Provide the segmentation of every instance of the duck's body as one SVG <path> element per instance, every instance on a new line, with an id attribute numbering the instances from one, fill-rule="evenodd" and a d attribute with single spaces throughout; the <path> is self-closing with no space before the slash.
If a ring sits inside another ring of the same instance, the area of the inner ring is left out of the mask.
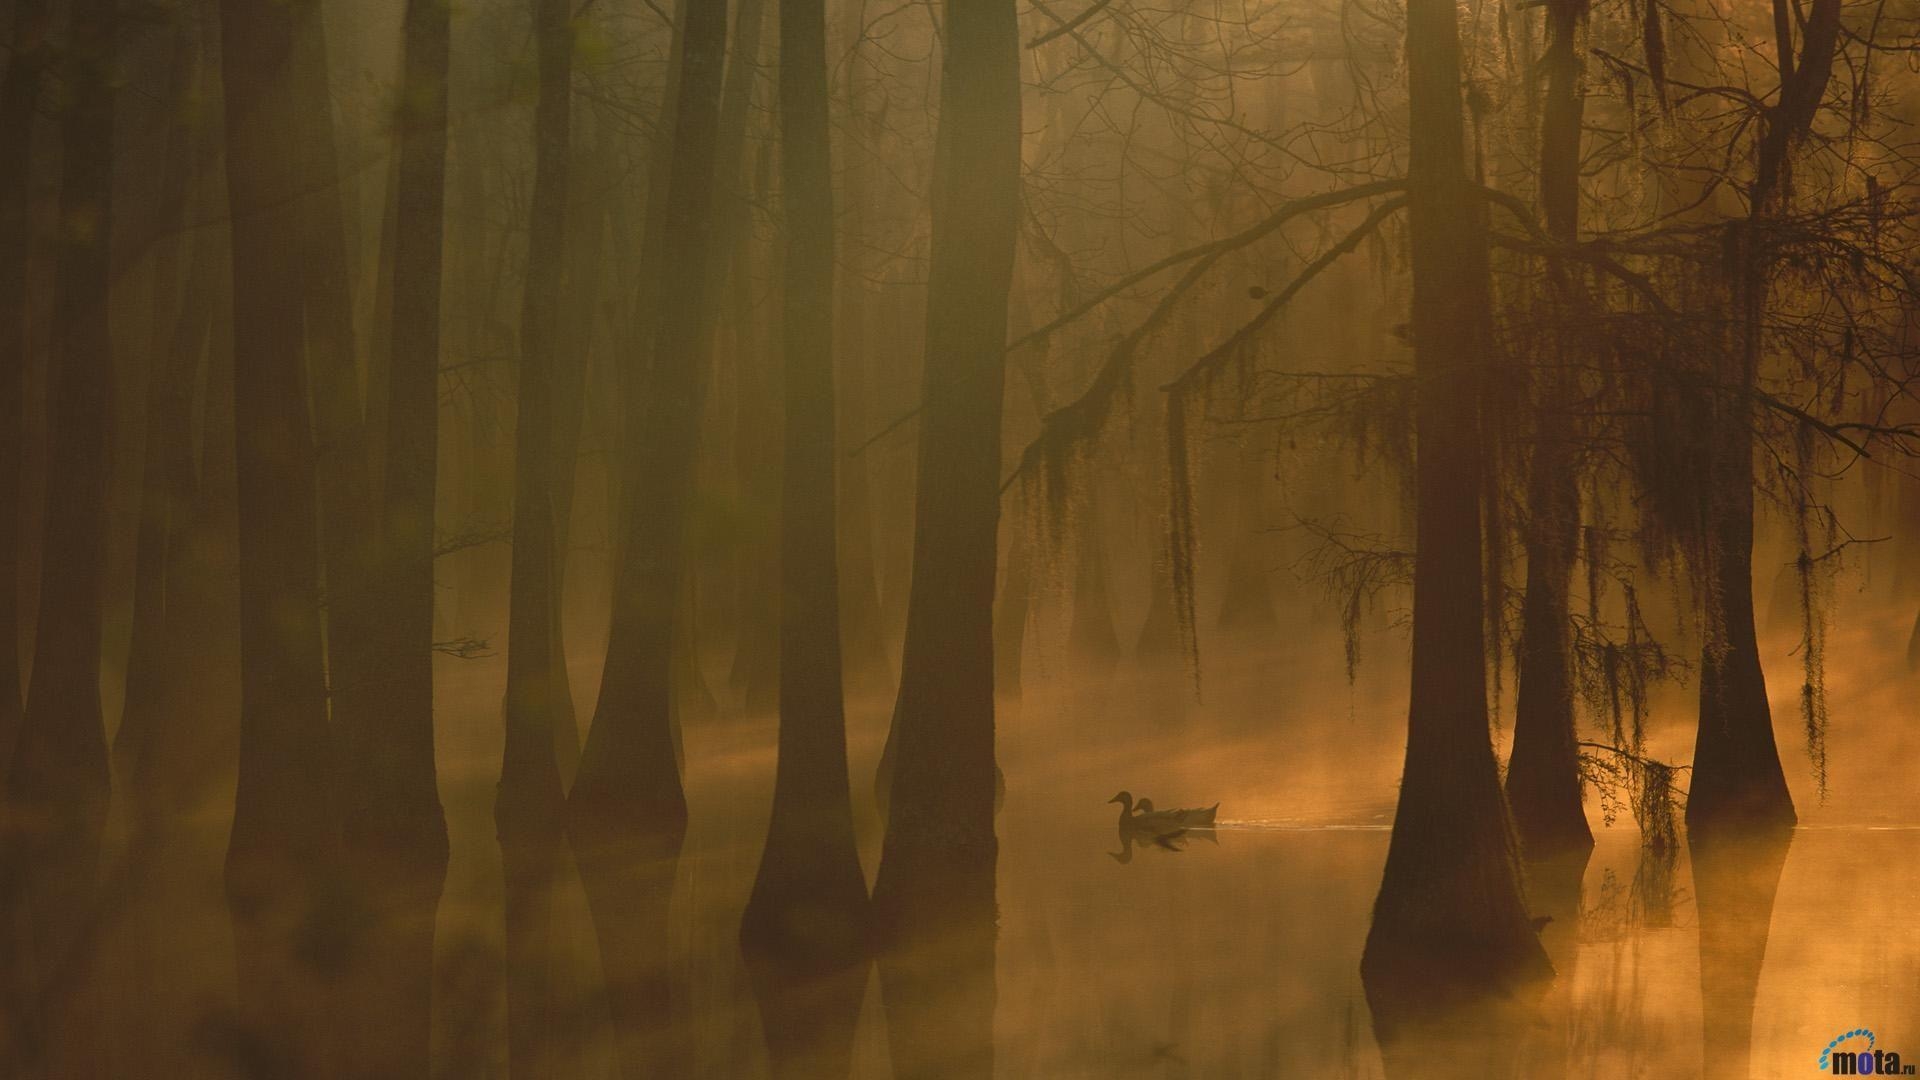
<path id="1" fill-rule="evenodd" d="M 1219 804 L 1204 808 L 1191 808 L 1167 810 L 1155 810 L 1151 800 L 1142 798 L 1136 805 L 1137 816 L 1147 821 L 1163 822 L 1177 828 L 1190 829 L 1210 829 L 1214 827 Z"/>
<path id="2" fill-rule="evenodd" d="M 1213 829 L 1219 804 L 1203 809 L 1156 810 L 1150 799 L 1139 799 L 1137 804 L 1129 792 L 1122 791 L 1109 801 L 1121 804 L 1119 826 L 1124 831 L 1130 830 L 1138 833 L 1163 834 L 1190 829 Z"/>

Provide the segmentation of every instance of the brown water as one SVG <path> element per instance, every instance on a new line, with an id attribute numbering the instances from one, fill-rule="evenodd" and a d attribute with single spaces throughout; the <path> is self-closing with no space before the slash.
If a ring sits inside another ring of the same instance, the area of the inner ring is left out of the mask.
<path id="1" fill-rule="evenodd" d="M 1389 655 L 1348 689 L 1335 662 L 1253 660 L 1210 668 L 1200 704 L 1183 678 L 1132 673 L 1070 683 L 1039 670 L 1026 703 L 1002 710 L 999 741 L 1008 794 L 1001 814 L 993 1056 L 1000 1077 L 1807 1076 L 1836 1034 L 1871 1028 L 1879 1048 L 1920 1054 L 1920 840 L 1907 781 L 1886 763 L 1906 760 L 1901 725 L 1837 722 L 1831 739 L 1833 794 L 1823 807 L 1792 737 L 1792 698 L 1776 702 L 1783 752 L 1804 822 L 1785 851 L 1742 852 L 1698 873 L 1684 842 L 1668 861 L 1647 856 L 1630 821 L 1603 830 L 1577 891 L 1536 879 L 1529 895 L 1560 976 L 1544 997 L 1493 1036 L 1403 1044 L 1383 1060 L 1357 970 L 1386 844 L 1403 728 L 1399 665 Z M 737 945 L 737 927 L 758 858 L 774 766 L 770 720 L 699 722 L 685 732 L 691 831 L 676 869 L 670 921 L 671 1024 L 689 1077 L 756 1077 L 770 1074 L 761 1019 Z M 454 855 L 442 908 L 434 1054 L 440 1077 L 504 1076 L 504 999 L 499 960 L 500 872 L 490 812 L 499 751 L 497 664 L 447 662 L 441 702 L 442 785 Z M 182 1014 L 214 1017 L 231 1008 L 231 950 L 217 879 L 225 824 L 209 819 L 204 861 L 176 868 L 201 894 L 200 915 L 169 927 L 161 961 Z M 614 1031 L 606 1016 L 592 927 L 576 881 L 560 899 L 568 1057 L 559 1076 L 616 1076 Z M 1108 798 L 1121 787 L 1167 806 L 1221 803 L 1221 828 L 1166 849 L 1123 845 Z M 850 719 L 857 820 L 870 876 L 880 834 L 869 791 L 889 704 L 859 701 Z M 869 973 L 853 1042 L 853 1076 L 891 1077 L 892 1033 L 880 977 Z M 1903 716 L 1907 677 L 1876 679 L 1851 671 L 1834 673 L 1836 716 Z M 1689 710 L 1676 693 L 1651 741 L 1683 759 Z"/>
<path id="2" fill-rule="evenodd" d="M 1386 1071 L 1358 976 L 1358 960 L 1385 850 L 1397 756 L 1357 752 L 1393 729 L 1354 718 L 1375 709 L 1367 686 L 1354 689 L 1352 715 L 1319 725 L 1246 726 L 1245 718 L 1287 712 L 1277 700 L 1258 707 L 1258 673 L 1235 699 L 1229 670 L 1206 706 L 1178 705 L 1184 688 L 1152 690 L 1124 675 L 1101 691 L 1038 698 L 1003 714 L 1001 745 L 1009 785 L 1001 832 L 994 1052 L 998 1075 L 1011 1077 L 1582 1076 L 1742 1075 L 1738 1054 L 1749 1044 L 1752 1077 L 1807 1075 L 1835 1034 L 1868 1027 L 1883 1049 L 1920 1051 L 1920 940 L 1909 920 L 1920 897 L 1920 829 L 1892 825 L 1818 824 L 1797 830 L 1788 849 L 1726 858 L 1705 904 L 1685 844 L 1667 861 L 1647 856 L 1630 821 L 1603 831 L 1574 901 L 1535 881 L 1531 897 L 1560 977 L 1494 1049 L 1479 1043 L 1407 1051 Z M 688 731 L 688 780 L 694 825 L 676 874 L 671 961 L 694 1076 L 766 1076 L 769 1062 L 734 936 L 758 855 L 772 763 L 770 725 L 737 721 Z M 1223 801 L 1219 830 L 1185 837 L 1176 850 L 1123 845 L 1107 797 L 1122 786 L 1168 805 Z M 448 896 L 448 937 L 491 938 L 498 884 L 490 841 L 464 846 Z M 880 833 L 864 794 L 877 753 L 884 702 L 855 713 L 854 765 L 866 864 L 871 875 Z M 869 979 L 857 1029 L 853 1076 L 893 1076 L 879 978 Z M 583 901 L 568 900 L 582 1014 L 591 1017 L 596 966 Z M 569 1075 L 612 1075 L 612 1043 L 588 1021 Z M 491 787 L 480 780 L 448 788 L 450 815 L 480 814 Z M 1062 733 L 1104 727 L 1109 738 L 1065 743 Z M 1840 816 L 1813 807 L 1812 821 Z"/>

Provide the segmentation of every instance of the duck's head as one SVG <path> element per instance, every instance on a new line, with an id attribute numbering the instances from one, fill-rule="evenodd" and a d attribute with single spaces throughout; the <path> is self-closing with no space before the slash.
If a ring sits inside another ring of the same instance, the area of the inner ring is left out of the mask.
<path id="1" fill-rule="evenodd" d="M 1143 814 L 1150 813 L 1153 811 L 1153 804 L 1150 798 L 1141 798 L 1136 804 L 1136 811 Z"/>
<path id="2" fill-rule="evenodd" d="M 1131 807 L 1133 803 L 1133 798 L 1129 792 L 1123 790 L 1107 801 L 1110 803 L 1118 803 L 1127 807 Z"/>

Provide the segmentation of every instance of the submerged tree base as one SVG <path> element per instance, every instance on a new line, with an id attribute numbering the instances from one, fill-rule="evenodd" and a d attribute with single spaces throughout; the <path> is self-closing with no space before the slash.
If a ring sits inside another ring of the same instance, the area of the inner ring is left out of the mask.
<path id="1" fill-rule="evenodd" d="M 857 1026 L 871 967 L 871 957 L 863 934 L 846 951 L 834 952 L 829 942 L 847 940 L 839 933 L 804 940 L 794 947 L 783 947 L 754 932 L 751 921 L 742 932 L 742 955 L 762 1023 L 772 1075 L 780 1080 L 839 1080 L 849 1075 Z"/>
<path id="2" fill-rule="evenodd" d="M 1391 1039 L 1450 1024 L 1451 1019 L 1494 1012 L 1534 1003 L 1551 985 L 1555 972 L 1531 927 L 1521 926 L 1521 935 L 1500 933 L 1490 926 L 1470 935 L 1453 935 L 1446 943 L 1429 927 L 1383 928 L 1377 920 L 1368 938 L 1361 965 L 1362 982 L 1377 1034 L 1384 1047 Z"/>

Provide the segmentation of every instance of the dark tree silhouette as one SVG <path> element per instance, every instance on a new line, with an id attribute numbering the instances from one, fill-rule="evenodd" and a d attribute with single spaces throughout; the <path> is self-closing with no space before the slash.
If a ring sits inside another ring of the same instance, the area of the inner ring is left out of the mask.
<path id="1" fill-rule="evenodd" d="M 652 345 L 642 385 L 632 390 L 629 452 L 620 509 L 625 524 L 602 687 L 567 806 L 568 833 L 595 923 L 615 1021 L 636 1048 L 669 1022 L 663 955 L 665 897 L 686 831 L 686 805 L 674 748 L 672 709 L 674 642 L 686 521 L 711 334 L 705 274 L 686 269 L 704 267 L 709 252 L 720 83 L 726 32 L 726 6 L 714 0 L 685 0 L 676 86 L 672 99 L 673 133 L 655 273 L 656 305 L 645 314 Z M 629 1054 L 628 1070 L 646 1072 L 645 1058 Z"/>
<path id="2" fill-rule="evenodd" d="M 1756 440 L 1754 399 L 1763 352 L 1763 316 L 1771 270 L 1766 238 L 1769 225 L 1786 211 L 1791 149 L 1811 130 L 1830 78 L 1841 32 L 1839 0 L 1815 0 L 1801 24 L 1801 49 L 1794 49 L 1791 18 L 1777 16 L 1775 40 L 1781 81 L 1777 99 L 1762 108 L 1747 218 L 1726 224 L 1734 271 L 1728 315 L 1732 340 L 1714 356 L 1716 387 L 1709 466 L 1708 562 L 1715 579 L 1707 592 L 1707 624 L 1716 630 L 1701 651 L 1699 724 L 1686 815 L 1689 829 L 1787 827 L 1797 820 L 1778 755 L 1756 631 L 1752 579 Z"/>
<path id="3" fill-rule="evenodd" d="M 185 235 L 162 235 L 156 245 L 154 277 L 165 286 L 156 295 L 152 335 L 147 344 L 146 419 L 139 519 L 136 532 L 132 624 L 126 664 L 125 706 L 113 743 L 114 772 L 123 784 L 133 779 L 162 725 L 179 720 L 170 714 L 178 656 L 170 652 L 171 633 L 186 629 L 168 620 L 168 581 L 175 576 L 198 482 L 193 443 L 193 414 L 218 267 L 213 239 Z M 184 123 L 169 132 L 153 195 L 162 212 L 190 213 L 195 205 L 191 188 L 196 169 L 210 163 L 209 134 Z M 186 9 L 176 15 L 163 107 L 175 114 L 186 112 L 191 96 L 200 91 L 200 30 Z M 153 792 L 130 786 L 129 794 L 144 825 L 155 826 Z"/>
<path id="4" fill-rule="evenodd" d="M 779 695 L 780 723 L 774 799 L 769 831 L 741 931 L 746 944 L 814 965 L 847 966 L 864 962 L 867 895 L 854 838 L 846 750 L 839 612 L 833 340 L 834 210 L 829 134 L 824 0 L 781 0 L 779 90 L 783 208 L 787 232 L 782 312 L 785 424 L 781 510 Z"/>
<path id="5" fill-rule="evenodd" d="M 357 967 L 352 993 L 356 1072 L 371 1077 L 413 1077 L 428 1073 L 435 919 L 448 861 L 448 840 L 436 777 L 434 743 L 433 645 L 435 522 L 450 13 L 445 0 L 408 0 L 404 17 L 392 329 L 376 571 L 383 618 L 368 625 L 369 674 L 378 673 L 366 696 L 334 717 L 342 839 L 365 929 L 353 959 Z"/>
<path id="6" fill-rule="evenodd" d="M 766 600 L 779 589 L 779 514 L 781 502 L 779 426 L 779 356 L 771 334 L 754 310 L 756 288 L 753 231 L 755 190 L 766 190 L 765 158 L 751 163 L 747 155 L 749 116 L 762 70 L 761 40 L 768 9 L 765 0 L 741 0 L 735 7 L 731 53 L 723 88 L 717 149 L 715 217 L 710 292 L 717 307 L 727 305 L 726 325 L 735 376 L 733 452 L 739 527 L 731 579 L 734 654 L 727 679 L 750 713 L 773 711 L 778 704 L 779 611 Z"/>
<path id="7" fill-rule="evenodd" d="M 49 12 L 45 0 L 22 0 L 14 5 L 11 53 L 0 89 L 0 399 L 6 412 L 0 415 L 0 518 L 7 523 L 0 527 L 0 777 L 5 775 L 21 716 L 24 681 L 18 653 L 22 630 L 18 591 L 22 512 L 21 489 L 26 424 L 25 387 L 28 342 L 27 338 L 30 225 L 29 185 L 35 111 L 39 101 L 48 52 Z"/>
<path id="8" fill-rule="evenodd" d="M 107 500 L 111 469 L 114 373 L 109 304 L 112 293 L 113 153 L 118 6 L 111 0 L 79 0 L 72 6 L 63 67 L 61 221 L 54 315 L 56 349 L 50 376 L 48 472 L 60 480 L 47 486 L 40 598 L 32 674 L 0 809 L 7 826 L 0 870 L 23 905 L 12 923 L 29 934 L 13 953 L 36 994 L 25 1010 L 27 1057 L 43 1056 L 47 1075 L 92 1076 L 99 1066 L 97 1041 L 89 1030 L 91 942 L 87 927 L 93 912 L 111 782 L 100 690 L 104 590 L 108 547 Z"/>
<path id="9" fill-rule="evenodd" d="M 505 879 L 508 1040 L 510 1072 L 517 1079 L 547 1077 L 551 1060 L 551 894 L 563 853 L 565 800 L 556 747 L 555 718 L 564 711 L 572 739 L 571 709 L 558 636 L 560 566 L 558 510 L 553 499 L 561 468 L 554 458 L 558 405 L 553 394 L 566 247 L 571 128 L 572 29 L 570 0 L 532 0 L 540 80 L 535 119 L 535 176 L 530 212 L 528 269 L 522 310 L 507 682 L 504 710 L 506 735 L 495 814 Z"/>
<path id="10" fill-rule="evenodd" d="M 1387 1038 L 1409 1009 L 1429 1010 L 1478 993 L 1504 990 L 1552 974 L 1522 901 L 1512 833 L 1488 730 L 1483 608 L 1480 496 L 1483 461 L 1478 409 L 1491 340 L 1487 234 L 1483 208 L 1469 178 L 1464 146 L 1456 9 L 1450 0 L 1409 0 L 1406 39 L 1410 103 L 1408 186 L 1413 286 L 1411 329 L 1415 355 L 1417 550 L 1414 569 L 1412 666 L 1407 751 L 1389 851 L 1360 968 L 1379 1031 Z"/>
<path id="11" fill-rule="evenodd" d="M 304 178 L 298 164 L 294 96 L 312 85 L 295 86 L 290 62 L 296 38 L 295 12 L 285 5 L 221 0 L 228 190 L 232 213 L 235 432 L 238 506 L 242 710 L 238 785 L 225 874 L 248 1041 L 275 1076 L 333 1075 L 337 1014 L 329 978 L 312 968 L 310 942 L 336 931 L 339 836 L 328 773 L 314 764 L 331 760 L 319 598 L 315 460 L 309 422 L 303 333 L 302 224 L 294 202 Z"/>
<path id="12" fill-rule="evenodd" d="M 896 755 L 889 820 L 873 899 L 884 950 L 881 968 L 897 1076 L 985 1076 L 992 1070 L 993 941 L 995 909 L 993 606 L 998 534 L 1002 403 L 1010 285 L 1018 221 L 1021 106 L 1017 15 L 1011 0 L 950 0 L 944 7 L 944 58 L 941 80 L 910 596 L 900 685 L 890 738 Z"/>
<path id="13" fill-rule="evenodd" d="M 1570 591 L 1580 525 L 1577 452 L 1569 429 L 1575 344 L 1568 329 L 1556 332 L 1552 352 L 1540 365 L 1536 421 L 1527 481 L 1526 574 L 1513 747 L 1507 770 L 1506 792 L 1523 850 L 1529 858 L 1548 858 L 1592 848 L 1593 837 L 1583 809 L 1574 695 Z M 1550 238 L 1569 245 L 1578 240 L 1582 119 L 1584 110 L 1582 36 L 1585 6 L 1569 2 L 1547 5 L 1544 66 L 1547 80 L 1541 127 L 1539 202 Z M 1550 270 L 1551 311 L 1570 320 L 1574 314 L 1572 288 L 1564 266 Z"/>

